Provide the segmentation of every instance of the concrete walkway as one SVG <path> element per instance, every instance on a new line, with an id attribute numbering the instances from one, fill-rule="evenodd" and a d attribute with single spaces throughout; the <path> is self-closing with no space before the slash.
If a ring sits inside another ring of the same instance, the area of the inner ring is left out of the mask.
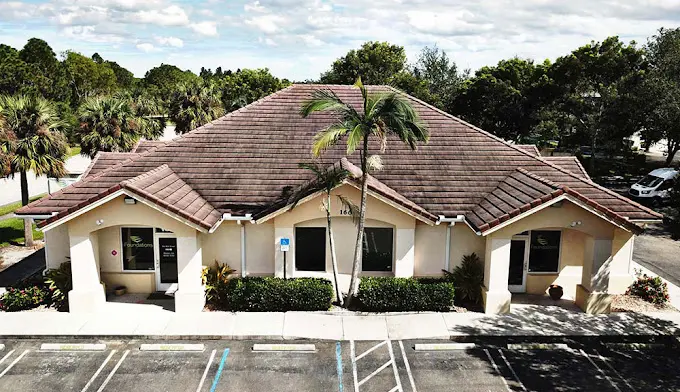
<path id="1" fill-rule="evenodd" d="M 620 313 L 609 315 L 588 315 L 561 308 L 531 305 L 515 305 L 513 311 L 508 315 L 492 316 L 476 313 L 425 313 L 368 315 L 313 312 L 258 313 L 205 312 L 193 315 L 181 315 L 165 311 L 123 313 L 111 310 L 104 313 L 84 315 L 53 312 L 28 312 L 0 314 L 0 335 L 6 338 L 48 336 L 79 337 L 125 337 L 179 339 L 183 338 L 244 339 L 276 339 L 380 340 L 389 339 L 449 339 L 468 340 L 476 338 L 511 337 L 593 337 L 597 336 L 639 338 L 654 336 L 680 334 L 680 313 Z"/>

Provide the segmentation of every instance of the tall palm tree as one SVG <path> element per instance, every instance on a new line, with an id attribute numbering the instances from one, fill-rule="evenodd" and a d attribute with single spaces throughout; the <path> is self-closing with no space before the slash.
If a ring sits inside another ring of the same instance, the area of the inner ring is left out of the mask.
<path id="1" fill-rule="evenodd" d="M 381 146 L 380 151 L 384 153 L 389 135 L 394 135 L 413 149 L 417 148 L 417 141 L 429 141 L 429 132 L 409 102 L 398 93 L 386 93 L 370 94 L 359 78 L 354 86 L 361 91 L 364 106 L 358 110 L 343 101 L 331 90 L 318 90 L 313 93 L 311 99 L 303 103 L 300 113 L 304 118 L 316 112 L 331 112 L 335 117 L 335 122 L 319 132 L 315 135 L 312 150 L 313 155 L 317 157 L 325 150 L 335 145 L 346 136 L 346 151 L 348 156 L 359 149 L 362 174 L 361 179 L 361 198 L 358 228 L 347 306 L 350 306 L 352 299 L 356 294 L 363 242 L 367 193 L 367 178 L 373 162 L 378 163 L 379 157 L 369 155 L 369 138 L 377 138 Z"/>
<path id="2" fill-rule="evenodd" d="M 186 133 L 215 119 L 221 116 L 225 113 L 217 88 L 213 82 L 196 82 L 194 83 L 180 85 L 170 98 L 168 114 L 170 120 L 174 122 L 176 126 L 175 131 L 178 134 Z"/>
<path id="3" fill-rule="evenodd" d="M 0 98 L 2 111 L 3 123 L 2 127 L 6 137 L 12 143 L 5 143 L 5 149 L 9 152 L 11 173 L 20 172 L 22 206 L 29 203 L 29 195 L 27 173 L 32 170 L 36 175 L 46 175 L 55 177 L 64 176 L 64 159 L 68 147 L 65 136 L 57 130 L 62 124 L 53 105 L 48 101 L 40 97 L 18 95 Z M 32 219 L 27 218 L 24 225 L 25 231 L 25 246 L 33 246 Z"/>
<path id="4" fill-rule="evenodd" d="M 149 120 L 137 113 L 128 99 L 114 96 L 105 96 L 103 97 L 91 97 L 85 100 L 79 109 L 78 118 L 80 122 L 80 128 L 76 130 L 82 149 L 82 153 L 88 155 L 92 158 L 100 151 L 111 152 L 125 152 L 130 151 L 141 137 L 146 136 L 149 128 Z"/>
<path id="5" fill-rule="evenodd" d="M 325 198 L 322 203 L 322 207 L 326 213 L 328 238 L 331 251 L 331 258 L 336 298 L 339 305 L 343 306 L 343 300 L 338 281 L 338 270 L 333 231 L 332 232 L 331 202 L 332 198 L 331 193 L 336 187 L 340 186 L 349 175 L 348 171 L 341 167 L 334 166 L 327 168 L 316 162 L 312 163 L 299 163 L 300 167 L 310 171 L 314 174 L 315 178 L 305 186 L 298 188 L 289 198 L 289 202 L 292 210 L 301 199 L 319 190 L 323 190 L 325 194 Z M 358 212 L 356 206 L 347 199 L 340 195 L 338 195 L 339 200 L 347 210 L 353 212 L 353 218 L 356 214 L 354 212 Z"/>

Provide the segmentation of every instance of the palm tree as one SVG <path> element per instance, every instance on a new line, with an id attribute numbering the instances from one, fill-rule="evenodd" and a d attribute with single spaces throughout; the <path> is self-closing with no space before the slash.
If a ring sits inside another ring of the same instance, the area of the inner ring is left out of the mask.
<path id="1" fill-rule="evenodd" d="M 316 112 L 326 111 L 332 113 L 336 118 L 335 122 L 319 132 L 315 135 L 312 150 L 313 155 L 317 157 L 325 150 L 333 146 L 346 136 L 346 151 L 348 156 L 359 149 L 362 174 L 361 179 L 361 198 L 357 236 L 350 284 L 347 302 L 347 306 L 351 305 L 352 298 L 356 295 L 358 274 L 362 254 L 367 192 L 367 180 L 370 169 L 377 167 L 380 161 L 378 156 L 369 156 L 369 140 L 373 135 L 381 144 L 380 152 L 384 152 L 388 135 L 394 135 L 415 151 L 418 141 L 429 141 L 429 132 L 410 103 L 399 94 L 393 92 L 389 93 L 370 94 L 359 78 L 354 85 L 362 92 L 363 106 L 359 112 L 352 106 L 344 102 L 331 90 L 318 90 L 313 93 L 311 99 L 303 103 L 300 113 L 304 118 Z"/>
<path id="2" fill-rule="evenodd" d="M 68 148 L 66 138 L 57 129 L 63 125 L 59 118 L 55 109 L 50 102 L 40 97 L 18 95 L 0 98 L 3 121 L 2 127 L 6 139 L 13 142 L 4 144 L 6 149 L 9 153 L 11 173 L 20 172 L 22 206 L 29 203 L 29 195 L 27 173 L 32 170 L 36 175 L 44 175 L 56 177 L 64 176 L 64 158 Z M 32 220 L 27 218 L 24 225 L 25 231 L 25 246 L 33 246 Z"/>
<path id="3" fill-rule="evenodd" d="M 222 116 L 225 112 L 218 91 L 213 82 L 199 82 L 188 84 L 180 85 L 170 98 L 168 114 L 170 120 L 174 122 L 176 126 L 175 131 L 178 134 L 186 133 L 215 119 Z"/>
<path id="4" fill-rule="evenodd" d="M 322 207 L 326 213 L 329 245 L 331 250 L 331 258 L 336 298 L 339 305 L 343 306 L 343 301 L 338 281 L 338 270 L 331 215 L 331 194 L 332 190 L 341 185 L 345 179 L 349 176 L 349 172 L 342 167 L 334 166 L 327 168 L 316 162 L 312 163 L 300 163 L 298 167 L 311 171 L 315 176 L 314 180 L 296 190 L 289 198 L 289 203 L 291 203 L 291 209 L 293 209 L 301 199 L 319 190 L 323 190 L 325 194 L 325 198 L 322 203 Z M 347 199 L 340 195 L 337 195 L 340 201 L 346 209 L 352 212 L 356 212 L 356 206 Z M 352 214 L 353 217 L 357 214 Z"/>
<path id="5" fill-rule="evenodd" d="M 127 152 L 131 150 L 140 138 L 149 134 L 149 120 L 144 116 L 140 116 L 128 99 L 108 96 L 104 97 L 90 97 L 81 105 L 78 115 L 80 126 L 76 133 L 80 140 L 83 154 L 89 155 L 92 159 L 99 151 L 114 152 Z"/>

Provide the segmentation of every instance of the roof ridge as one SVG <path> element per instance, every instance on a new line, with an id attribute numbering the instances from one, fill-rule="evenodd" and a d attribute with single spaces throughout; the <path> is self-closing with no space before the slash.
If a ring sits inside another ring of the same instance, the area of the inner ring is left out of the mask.
<path id="1" fill-rule="evenodd" d="M 168 169 L 172 172 L 176 174 L 167 164 L 163 164 L 155 168 L 145 172 L 137 176 L 124 180 L 119 183 L 122 185 L 132 185 L 133 183 L 148 177 L 161 171 L 161 170 Z"/>

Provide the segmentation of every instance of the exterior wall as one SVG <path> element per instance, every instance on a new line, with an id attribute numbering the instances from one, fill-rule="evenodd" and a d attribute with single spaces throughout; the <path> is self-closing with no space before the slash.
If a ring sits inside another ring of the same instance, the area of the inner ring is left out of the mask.
<path id="1" fill-rule="evenodd" d="M 446 268 L 446 242 L 447 224 L 443 224 L 432 226 L 418 222 L 415 231 L 415 276 L 438 276 L 442 275 L 442 270 Z M 484 261 L 485 249 L 486 238 L 479 236 L 464 223 L 458 223 L 450 227 L 450 236 L 449 271 L 461 264 L 463 256 L 475 253 Z"/>
<path id="2" fill-rule="evenodd" d="M 245 230 L 246 234 L 246 262 L 248 275 L 273 275 L 275 267 L 274 265 L 276 244 L 275 245 L 274 226 L 274 222 L 266 222 L 262 224 L 246 224 Z"/>
<path id="3" fill-rule="evenodd" d="M 228 264 L 232 268 L 236 270 L 240 273 L 241 253 L 240 246 L 240 227 L 236 222 L 224 221 L 214 233 L 200 233 L 199 235 L 203 248 L 203 258 L 202 263 L 206 266 L 213 266 L 215 261 Z"/>
<path id="4" fill-rule="evenodd" d="M 59 265 L 67 261 L 70 256 L 70 252 L 68 231 L 68 227 L 65 225 L 61 225 L 45 232 L 44 235 L 46 255 L 46 268 L 50 269 L 59 267 Z"/>
<path id="5" fill-rule="evenodd" d="M 452 269 L 457 266 L 461 265 L 463 256 L 464 256 L 474 253 L 483 261 L 485 260 L 486 238 L 478 235 L 464 223 L 457 223 L 455 226 L 451 227 L 451 243 L 450 256 L 451 254 L 450 268 Z"/>

